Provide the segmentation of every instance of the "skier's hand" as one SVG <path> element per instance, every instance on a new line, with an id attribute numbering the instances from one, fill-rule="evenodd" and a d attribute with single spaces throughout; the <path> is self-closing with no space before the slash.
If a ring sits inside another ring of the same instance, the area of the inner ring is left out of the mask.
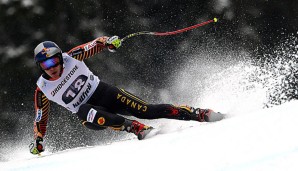
<path id="1" fill-rule="evenodd" d="M 121 45 L 121 38 L 120 40 L 118 36 L 113 36 L 109 38 L 108 38 L 106 42 L 106 46 L 107 46 L 109 51 L 111 52 L 115 52 L 117 48 L 118 49 Z"/>
<path id="2" fill-rule="evenodd" d="M 38 154 L 39 154 L 44 151 L 44 147 L 43 138 L 39 137 L 37 137 L 36 140 L 29 145 L 30 152 L 35 155 Z"/>

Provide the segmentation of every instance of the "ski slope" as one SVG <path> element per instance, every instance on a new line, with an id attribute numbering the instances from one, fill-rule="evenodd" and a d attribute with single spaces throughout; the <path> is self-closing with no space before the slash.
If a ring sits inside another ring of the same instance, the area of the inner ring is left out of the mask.
<path id="1" fill-rule="evenodd" d="M 203 171 L 240 170 L 283 170 L 298 170 L 298 139 L 297 135 L 298 125 L 298 101 L 293 101 L 282 105 L 271 108 L 253 111 L 244 115 L 235 115 L 219 122 L 211 123 L 187 122 L 171 120 L 161 120 L 159 121 L 162 132 L 154 137 L 141 141 L 134 138 L 129 140 L 125 140 L 102 146 L 71 149 L 53 154 L 45 153 L 41 157 L 35 156 L 29 156 L 6 162 L 0 164 L 1 171 L 12 170 L 30 171 L 51 170 L 132 170 L 152 171 L 153 170 L 205 170 Z"/>

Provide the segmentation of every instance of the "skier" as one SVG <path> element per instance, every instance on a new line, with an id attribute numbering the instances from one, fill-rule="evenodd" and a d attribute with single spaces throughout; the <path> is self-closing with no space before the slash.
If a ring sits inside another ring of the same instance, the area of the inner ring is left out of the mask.
<path id="1" fill-rule="evenodd" d="M 133 133 L 141 140 L 153 129 L 151 126 L 145 125 L 135 120 L 128 119 L 120 115 L 130 115 L 144 119 L 151 119 L 164 118 L 184 120 L 193 120 L 201 122 L 209 122 L 221 120 L 224 116 L 209 109 L 203 109 L 186 106 L 176 106 L 169 104 L 149 104 L 136 96 L 124 90 L 105 83 L 90 71 L 83 61 L 83 60 L 95 55 L 106 48 L 112 52 L 121 46 L 121 39 L 117 36 L 108 37 L 102 36 L 90 42 L 78 46 L 65 53 L 53 42 L 49 41 L 45 41 L 37 45 L 34 51 L 34 59 L 38 67 L 42 73 L 37 82 L 37 87 L 35 91 L 35 99 L 34 141 L 29 146 L 31 154 L 39 154 L 44 151 L 44 146 L 43 139 L 46 133 L 50 105 L 49 100 L 59 104 L 78 116 L 84 126 L 90 129 L 97 130 L 101 130 L 109 127 L 115 130 Z"/>

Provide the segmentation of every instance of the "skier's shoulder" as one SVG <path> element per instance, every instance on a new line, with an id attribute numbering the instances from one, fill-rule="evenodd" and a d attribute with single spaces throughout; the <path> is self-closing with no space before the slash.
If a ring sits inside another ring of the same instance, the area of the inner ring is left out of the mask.
<path id="1" fill-rule="evenodd" d="M 79 60 L 75 58 L 74 59 L 74 55 L 73 57 L 72 54 L 67 53 L 69 52 L 66 52 L 62 53 L 63 62 L 64 64 L 72 60 L 81 61 Z"/>
<path id="2" fill-rule="evenodd" d="M 63 62 L 64 61 L 68 59 L 73 58 L 70 53 L 69 55 L 67 52 L 63 52 L 65 53 L 62 53 Z"/>
<path id="3" fill-rule="evenodd" d="M 46 76 L 47 78 L 46 74 L 42 74 L 42 76 L 41 74 L 36 83 L 38 89 L 41 91 L 41 87 L 45 86 L 44 83 L 45 85 Z"/>

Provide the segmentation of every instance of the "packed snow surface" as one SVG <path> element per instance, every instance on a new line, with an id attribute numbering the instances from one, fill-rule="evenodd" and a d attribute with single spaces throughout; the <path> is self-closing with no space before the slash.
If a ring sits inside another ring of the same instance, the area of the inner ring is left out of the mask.
<path id="1" fill-rule="evenodd" d="M 46 152 L 40 156 L 34 156 L 30 154 L 24 155 L 20 158 L 6 162 L 0 163 L 1 170 L 31 170 L 90 170 L 131 170 L 138 169 L 151 171 L 154 170 L 210 170 L 214 171 L 221 170 L 283 170 L 298 170 L 298 139 L 296 132 L 298 129 L 298 101 L 293 101 L 282 105 L 270 108 L 255 111 L 242 115 L 230 117 L 218 122 L 210 123 L 201 123 L 192 121 L 188 122 L 171 120 L 160 120 L 161 124 L 157 125 L 161 131 L 160 134 L 145 140 L 140 141 L 135 138 L 100 146 L 71 149 L 53 154 Z"/>

